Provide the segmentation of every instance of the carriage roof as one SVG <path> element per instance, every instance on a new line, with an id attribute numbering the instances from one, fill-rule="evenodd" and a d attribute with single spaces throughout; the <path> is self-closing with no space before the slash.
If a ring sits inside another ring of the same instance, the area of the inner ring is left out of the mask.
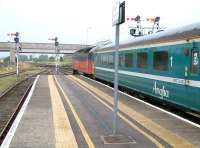
<path id="1" fill-rule="evenodd" d="M 153 34 L 148 35 L 134 38 L 134 39 L 124 41 L 120 42 L 120 48 L 124 48 L 141 46 L 145 46 L 162 43 L 166 43 L 179 41 L 184 40 L 189 41 L 192 39 L 200 38 L 200 23 L 194 23 L 196 24 L 192 24 L 178 28 L 167 30 Z M 96 52 L 101 51 L 105 51 L 110 50 L 115 48 L 114 43 L 110 44 L 100 48 L 93 50 Z"/>

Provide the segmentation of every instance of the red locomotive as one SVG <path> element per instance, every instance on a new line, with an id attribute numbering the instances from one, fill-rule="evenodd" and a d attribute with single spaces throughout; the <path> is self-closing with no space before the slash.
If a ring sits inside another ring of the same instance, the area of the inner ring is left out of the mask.
<path id="1" fill-rule="evenodd" d="M 93 47 L 87 47 L 89 48 L 84 48 L 79 50 L 74 53 L 72 59 L 73 57 L 73 72 L 74 74 L 78 73 L 82 73 L 83 75 L 92 76 L 94 75 L 94 65 L 92 52 L 90 52 Z"/>

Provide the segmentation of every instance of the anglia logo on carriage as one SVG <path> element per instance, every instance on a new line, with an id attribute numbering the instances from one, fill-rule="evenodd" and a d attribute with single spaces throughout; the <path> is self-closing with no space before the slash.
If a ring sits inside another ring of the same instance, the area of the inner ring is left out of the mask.
<path id="1" fill-rule="evenodd" d="M 157 86 L 157 82 L 155 81 L 153 88 L 153 93 L 162 97 L 163 98 L 164 97 L 169 98 L 169 90 L 166 90 L 164 85 L 163 87 L 162 85 L 162 88 L 160 88 Z"/>

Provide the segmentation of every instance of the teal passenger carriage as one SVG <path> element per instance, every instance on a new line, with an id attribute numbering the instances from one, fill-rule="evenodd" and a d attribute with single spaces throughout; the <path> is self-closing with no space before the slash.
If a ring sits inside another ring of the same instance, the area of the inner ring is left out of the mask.
<path id="1" fill-rule="evenodd" d="M 199 56 L 200 52 L 200 23 L 195 24 L 172 30 L 161 32 L 132 39 L 132 40 L 120 43 L 119 56 L 119 85 L 126 88 L 139 92 L 152 97 L 160 101 L 168 102 L 178 106 L 185 110 L 186 109 L 200 112 L 200 60 Z M 95 77 L 112 83 L 114 79 L 114 45 L 107 45 L 94 51 L 94 75 Z"/>

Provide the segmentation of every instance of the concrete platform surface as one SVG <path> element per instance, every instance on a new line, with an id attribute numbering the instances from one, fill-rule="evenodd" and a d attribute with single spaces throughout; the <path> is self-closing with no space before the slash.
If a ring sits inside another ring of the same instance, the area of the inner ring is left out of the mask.
<path id="1" fill-rule="evenodd" d="M 65 76 L 61 75 L 53 76 L 43 76 L 45 75 L 39 77 L 29 103 L 19 123 L 9 146 L 12 148 L 27 148 L 31 147 L 38 148 L 50 147 L 85 148 L 89 147 L 90 148 L 128 148 L 132 147 L 136 148 L 175 147 L 200 147 L 200 143 L 199 139 L 200 135 L 200 129 L 186 123 L 156 109 L 130 98 L 124 94 L 120 94 L 119 111 L 118 118 L 117 131 L 115 135 L 112 134 L 113 104 L 112 96 L 113 90 L 100 84 L 80 76 Z"/>
<path id="2" fill-rule="evenodd" d="M 11 142 L 10 147 L 13 148 L 22 148 L 33 147 L 31 148 L 40 147 L 55 147 L 55 142 L 53 120 L 51 103 L 49 86 L 48 85 L 48 81 L 47 76 L 40 76 L 40 77 L 37 83 L 31 99 L 21 120 L 19 124 L 15 134 Z"/>

